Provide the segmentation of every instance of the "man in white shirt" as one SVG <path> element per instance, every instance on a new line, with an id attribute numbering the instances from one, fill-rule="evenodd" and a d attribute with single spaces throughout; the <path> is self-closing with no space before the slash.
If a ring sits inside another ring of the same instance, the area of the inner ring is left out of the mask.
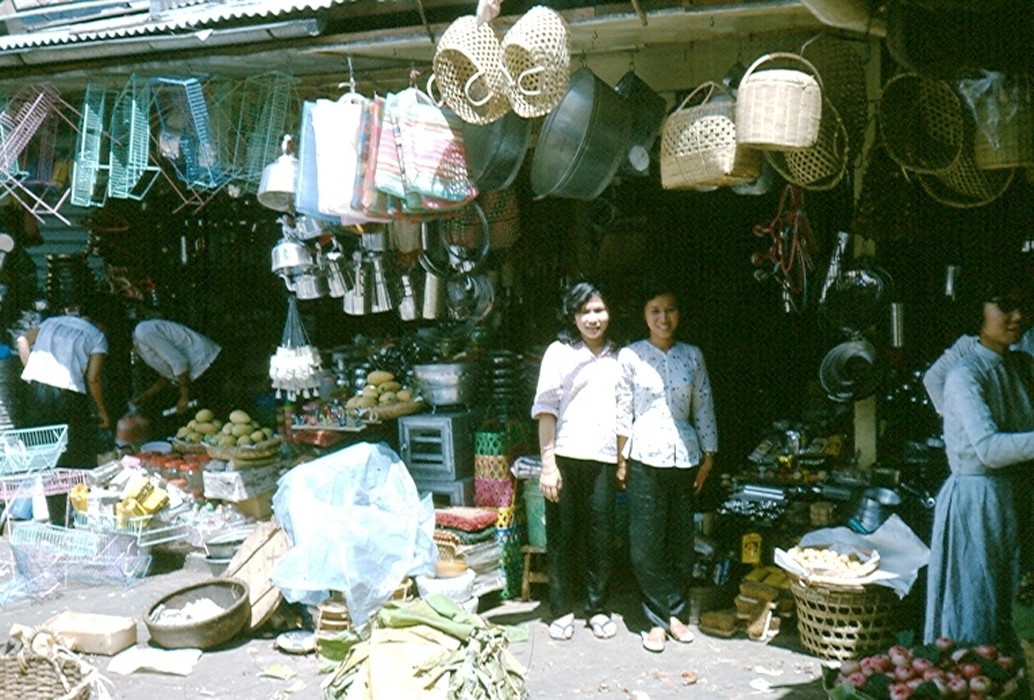
<path id="1" fill-rule="evenodd" d="M 161 319 L 150 319 L 139 322 L 134 329 L 133 336 L 134 353 L 160 376 L 131 403 L 139 405 L 159 395 L 167 386 L 174 385 L 179 389 L 175 406 L 177 415 L 185 413 L 193 395 L 192 386 L 209 369 L 220 353 L 221 347 L 209 338 L 181 324 Z"/>

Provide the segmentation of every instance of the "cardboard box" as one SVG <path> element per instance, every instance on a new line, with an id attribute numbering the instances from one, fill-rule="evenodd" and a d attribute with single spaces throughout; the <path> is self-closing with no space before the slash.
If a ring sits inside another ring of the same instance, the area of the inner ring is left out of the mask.
<path id="1" fill-rule="evenodd" d="M 206 470 L 202 472 L 205 498 L 237 502 L 244 501 L 264 493 L 274 491 L 279 477 L 279 466 L 275 464 L 267 466 L 228 471 L 210 471 Z"/>
<path id="2" fill-rule="evenodd" d="M 44 623 L 44 628 L 68 641 L 73 651 L 92 654 L 113 655 L 137 643 L 137 622 L 134 618 L 88 613 L 81 613 L 66 609 Z"/>
<path id="3" fill-rule="evenodd" d="M 233 503 L 233 507 L 242 514 L 253 519 L 262 521 L 267 520 L 273 515 L 272 500 L 274 494 L 273 490 L 268 492 L 261 494 Z"/>

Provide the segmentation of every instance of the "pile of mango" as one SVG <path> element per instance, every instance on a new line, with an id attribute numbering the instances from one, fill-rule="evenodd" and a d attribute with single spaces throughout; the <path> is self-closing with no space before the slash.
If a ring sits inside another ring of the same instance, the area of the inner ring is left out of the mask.
<path id="1" fill-rule="evenodd" d="M 346 409 L 353 413 L 361 409 L 373 408 L 379 405 L 387 405 L 414 400 L 414 391 L 410 388 L 397 381 L 393 373 L 383 370 L 373 370 L 367 376 L 365 385 L 360 392 L 346 401 Z"/>
<path id="2" fill-rule="evenodd" d="M 202 409 L 185 425 L 178 429 L 176 437 L 188 443 L 221 447 L 240 447 L 258 444 L 270 439 L 276 433 L 271 427 L 262 426 L 245 411 L 238 409 L 231 412 L 225 421 L 220 419 L 209 409 Z"/>

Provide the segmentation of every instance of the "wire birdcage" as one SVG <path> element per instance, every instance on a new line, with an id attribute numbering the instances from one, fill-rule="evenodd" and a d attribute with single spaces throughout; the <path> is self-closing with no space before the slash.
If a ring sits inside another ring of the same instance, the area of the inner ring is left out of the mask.
<path id="1" fill-rule="evenodd" d="M 101 162 L 103 147 L 105 117 L 108 104 L 108 91 L 99 85 L 87 84 L 80 116 L 79 130 L 72 170 L 71 203 L 77 207 L 102 206 L 106 200 L 109 168 L 107 164 Z"/>
<path id="2" fill-rule="evenodd" d="M 115 99 L 112 109 L 109 131 L 110 135 L 109 174 L 107 193 L 112 198 L 140 200 L 145 196 L 161 171 L 160 166 L 150 161 L 151 128 L 150 123 L 151 92 L 149 83 L 133 75 Z"/>
<path id="3" fill-rule="evenodd" d="M 300 103 L 296 90 L 297 80 L 292 76 L 276 72 L 271 72 L 249 78 L 244 82 L 237 127 L 237 142 L 234 155 L 234 162 L 237 178 L 246 192 L 256 192 L 265 166 L 279 158 L 283 134 L 295 132 L 300 115 Z"/>
<path id="4" fill-rule="evenodd" d="M 218 159 L 218 152 L 212 140 L 211 124 L 207 104 L 201 82 L 195 78 L 157 77 L 151 79 L 153 99 L 161 127 L 159 142 L 160 152 L 170 160 L 179 178 L 191 188 L 217 190 L 228 181 L 229 175 Z"/>

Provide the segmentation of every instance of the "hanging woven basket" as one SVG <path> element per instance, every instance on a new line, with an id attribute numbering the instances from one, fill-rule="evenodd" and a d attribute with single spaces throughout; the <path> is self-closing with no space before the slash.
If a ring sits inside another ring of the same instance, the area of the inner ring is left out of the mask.
<path id="1" fill-rule="evenodd" d="M 434 76 L 443 100 L 463 121 L 473 124 L 487 124 L 495 121 L 510 111 L 506 81 L 502 68 L 502 54 L 499 40 L 488 23 L 478 25 L 474 15 L 467 15 L 458 18 L 449 26 L 437 44 L 432 63 Z"/>
<path id="2" fill-rule="evenodd" d="M 819 138 L 813 146 L 792 151 L 766 151 L 765 155 L 772 167 L 787 181 L 806 189 L 817 190 L 828 190 L 834 188 L 842 179 L 846 170 L 849 158 L 849 141 L 846 129 L 835 107 L 826 100 L 823 109 Z"/>
<path id="3" fill-rule="evenodd" d="M 736 105 L 732 95 L 719 83 L 705 82 L 692 91 L 666 119 L 662 128 L 660 169 L 662 186 L 666 189 L 694 189 L 707 186 L 719 186 L 745 183 L 755 180 L 761 172 L 762 152 L 738 143 L 735 115 Z M 686 106 L 703 91 L 702 102 L 693 106 Z"/>
<path id="4" fill-rule="evenodd" d="M 955 208 L 973 208 L 986 205 L 996 200 L 1007 190 L 1015 175 L 1015 169 L 982 170 L 978 168 L 972 154 L 966 150 L 949 169 L 943 173 L 918 175 L 919 186 L 932 198 L 943 205 Z"/>
<path id="5" fill-rule="evenodd" d="M 739 144 L 765 150 L 788 150 L 813 146 L 818 139 L 822 110 L 822 89 L 818 72 L 807 60 L 794 53 L 774 53 L 761 56 L 748 68 L 740 82 L 737 95 L 735 117 Z M 792 63 L 795 68 L 772 68 L 776 63 Z"/>
<path id="6" fill-rule="evenodd" d="M 961 100 L 950 84 L 945 81 L 925 77 L 915 73 L 902 73 L 890 79 L 883 89 L 879 104 L 878 123 L 881 136 L 891 157 L 903 167 L 918 173 L 935 174 L 948 171 L 961 156 L 964 140 L 964 114 Z"/>
<path id="7" fill-rule="evenodd" d="M 568 88 L 570 74 L 571 52 L 570 30 L 565 19 L 554 10 L 544 6 L 535 6 L 522 16 L 506 33 L 501 43 L 503 69 L 510 84 L 509 96 L 514 111 L 526 119 L 544 116 L 560 103 Z"/>

